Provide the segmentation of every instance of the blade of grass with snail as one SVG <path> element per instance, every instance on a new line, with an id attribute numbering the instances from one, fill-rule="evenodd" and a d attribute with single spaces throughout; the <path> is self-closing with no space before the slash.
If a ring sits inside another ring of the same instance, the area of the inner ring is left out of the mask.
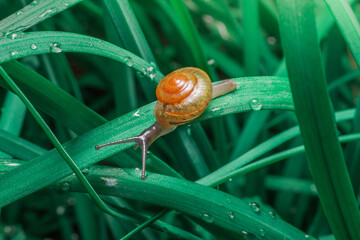
<path id="1" fill-rule="evenodd" d="M 99 161 L 107 158 L 131 146 L 133 144 L 126 144 L 104 150 L 100 153 L 93 148 L 100 142 L 106 142 L 124 138 L 136 135 L 155 121 L 153 114 L 154 102 L 120 117 L 88 132 L 64 144 L 65 148 L 73 158 L 76 164 L 82 169 Z M 256 78 L 242 78 L 234 80 L 243 87 L 234 92 L 213 100 L 210 104 L 208 109 L 201 115 L 197 121 L 208 119 L 238 112 L 250 111 L 251 109 L 249 105 L 245 103 L 255 96 L 263 101 L 263 109 L 277 109 L 292 110 L 292 101 L 287 79 L 270 77 L 258 77 Z M 68 175 L 71 171 L 66 164 L 54 150 L 52 150 L 38 157 L 26 164 L 27 166 L 20 167 L 11 172 L 0 177 L 5 186 L 12 186 L 12 189 L 0 189 L 0 204 L 6 204 L 30 193 L 40 189 L 48 184 Z M 28 180 L 25 184 L 17 178 L 24 178 L 29 175 Z M 148 165 L 162 169 L 158 164 L 150 164 Z M 138 111 L 142 117 L 140 118 L 133 114 Z M 214 108 L 219 110 L 212 111 Z M 122 163 L 125 167 L 126 162 Z"/>
<path id="2" fill-rule="evenodd" d="M 331 227 L 336 237 L 340 239 L 356 239 L 360 237 L 360 230 L 356 227 L 360 222 L 360 216 L 343 157 L 341 148 L 337 138 L 333 115 L 326 86 L 317 38 L 313 5 L 313 2 L 309 0 L 303 1 L 287 1 L 279 0 L 278 4 L 280 16 L 280 26 L 282 41 L 287 63 L 287 67 L 294 99 L 295 108 L 305 146 L 307 157 L 315 184 L 318 190 L 320 199 Z"/>

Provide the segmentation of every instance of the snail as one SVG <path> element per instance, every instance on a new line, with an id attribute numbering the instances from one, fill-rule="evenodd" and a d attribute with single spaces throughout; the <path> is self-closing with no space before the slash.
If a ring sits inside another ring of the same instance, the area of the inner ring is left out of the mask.
<path id="1" fill-rule="evenodd" d="M 119 144 L 132 142 L 136 143 L 135 148 L 142 147 L 142 171 L 141 178 L 145 181 L 145 170 L 146 166 L 147 150 L 152 143 L 159 137 L 171 132 L 178 126 L 186 123 L 201 115 L 205 110 L 209 104 L 211 99 L 228 93 L 236 89 L 236 83 L 232 80 L 226 80 L 212 84 L 208 75 L 200 69 L 192 67 L 186 67 L 174 71 L 165 76 L 159 83 L 156 90 L 157 101 L 154 110 L 154 115 L 156 119 L 155 123 L 137 136 L 119 140 L 95 146 L 95 150 L 108 146 Z"/>

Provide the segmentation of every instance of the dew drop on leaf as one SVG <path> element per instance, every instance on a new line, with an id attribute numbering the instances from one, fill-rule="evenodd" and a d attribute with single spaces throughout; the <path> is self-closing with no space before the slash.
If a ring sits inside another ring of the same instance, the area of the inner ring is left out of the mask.
<path id="1" fill-rule="evenodd" d="M 49 9 L 47 10 L 40 15 L 39 14 L 39 18 L 43 18 L 48 16 L 51 15 L 56 12 L 56 11 L 52 9 Z"/>
<path id="2" fill-rule="evenodd" d="M 233 212 L 232 211 L 228 211 L 228 215 L 230 219 L 234 219 L 234 217 L 235 217 Z"/>
<path id="3" fill-rule="evenodd" d="M 258 213 L 260 213 L 261 209 L 259 204 L 257 202 L 256 202 L 249 203 L 250 206 L 253 211 L 253 212 Z"/>
<path id="4" fill-rule="evenodd" d="M 252 99 L 249 103 L 250 106 L 252 110 L 257 111 L 261 110 L 261 109 L 263 105 L 259 99 Z"/>
<path id="5" fill-rule="evenodd" d="M 264 230 L 262 229 L 260 229 L 260 234 L 259 234 L 262 238 L 265 237 L 266 234 Z"/>
<path id="6" fill-rule="evenodd" d="M 71 188 L 71 184 L 68 182 L 64 182 L 61 186 L 61 190 L 65 192 L 69 191 Z"/>
<path id="7" fill-rule="evenodd" d="M 36 50 L 37 48 L 38 47 L 34 44 L 31 44 L 30 47 L 32 50 Z"/>
<path id="8" fill-rule="evenodd" d="M 144 67 L 141 71 L 137 71 L 136 73 L 137 77 L 142 78 L 146 75 L 146 70 Z"/>
<path id="9" fill-rule="evenodd" d="M 201 219 L 208 223 L 213 223 L 214 222 L 214 218 L 210 215 L 206 213 L 205 213 L 201 215 Z"/>
<path id="10" fill-rule="evenodd" d="M 50 46 L 50 51 L 54 53 L 60 53 L 62 52 L 62 48 L 60 44 L 56 43 L 51 43 Z"/>
<path id="11" fill-rule="evenodd" d="M 133 65 L 133 61 L 131 57 L 125 57 L 124 62 L 128 67 L 132 67 Z"/>
<path id="12" fill-rule="evenodd" d="M 18 52 L 16 51 L 10 51 L 10 58 L 16 58 L 18 54 Z"/>
<path id="13" fill-rule="evenodd" d="M 275 219 L 276 219 L 277 215 L 277 213 L 273 211 L 270 211 L 269 213 L 272 218 Z"/>
<path id="14" fill-rule="evenodd" d="M 151 80 L 154 79 L 154 78 L 156 74 L 156 68 L 152 66 L 148 68 L 147 69 L 146 73 L 150 78 Z"/>

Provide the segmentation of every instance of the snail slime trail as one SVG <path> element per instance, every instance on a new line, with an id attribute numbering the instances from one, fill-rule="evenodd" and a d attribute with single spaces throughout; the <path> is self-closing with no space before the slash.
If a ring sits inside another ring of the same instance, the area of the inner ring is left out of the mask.
<path id="1" fill-rule="evenodd" d="M 137 146 L 142 148 L 142 169 L 141 178 L 145 181 L 146 165 L 147 151 L 149 147 L 157 138 L 175 130 L 177 126 L 185 124 L 201 115 L 205 110 L 212 99 L 236 90 L 236 83 L 232 80 L 226 80 L 218 82 L 213 85 L 208 75 L 203 70 L 192 67 L 186 67 L 174 71 L 165 76 L 159 83 L 156 90 L 157 101 L 154 110 L 154 114 L 156 122 L 137 136 L 119 140 L 95 146 L 96 150 L 109 146 L 125 143 L 134 142 Z"/>

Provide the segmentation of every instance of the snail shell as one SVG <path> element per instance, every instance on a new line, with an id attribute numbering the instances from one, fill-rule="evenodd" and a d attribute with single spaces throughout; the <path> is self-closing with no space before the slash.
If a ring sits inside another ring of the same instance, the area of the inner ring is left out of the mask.
<path id="1" fill-rule="evenodd" d="M 154 115 L 158 122 L 165 126 L 175 126 L 183 124 L 197 117 L 203 113 L 209 104 L 212 96 L 212 84 L 208 75 L 200 69 L 191 67 L 185 67 L 187 68 L 182 68 L 170 73 L 163 78 L 158 85 L 156 90 L 157 102 L 154 111 Z"/>

